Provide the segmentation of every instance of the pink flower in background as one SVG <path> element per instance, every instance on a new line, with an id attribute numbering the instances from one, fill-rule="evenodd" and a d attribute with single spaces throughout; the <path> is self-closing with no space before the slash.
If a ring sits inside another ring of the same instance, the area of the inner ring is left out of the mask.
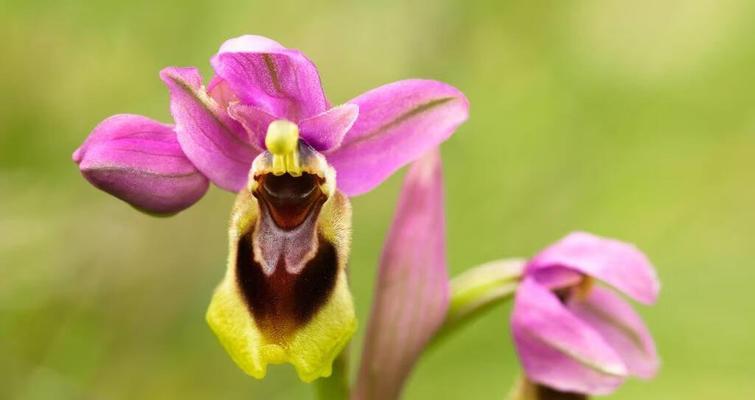
<path id="1" fill-rule="evenodd" d="M 169 88 L 174 125 L 167 125 L 141 116 L 124 114 L 108 118 L 95 128 L 73 157 L 85 178 L 97 187 L 147 212 L 167 214 L 184 210 L 204 195 L 209 181 L 226 190 L 238 192 L 246 185 L 252 161 L 266 150 L 265 139 L 270 122 L 285 119 L 296 124 L 302 142 L 324 155 L 328 163 L 336 169 L 338 189 L 350 197 L 369 191 L 397 170 L 448 138 L 468 116 L 468 101 L 455 87 L 436 81 L 414 79 L 395 82 L 374 89 L 333 108 L 324 94 L 316 66 L 300 52 L 263 37 L 247 35 L 226 41 L 211 61 L 216 74 L 205 89 L 197 68 L 168 67 L 159 74 Z"/>
<path id="2" fill-rule="evenodd" d="M 650 304 L 656 300 L 659 290 L 659 282 L 652 266 L 643 253 L 629 244 L 576 231 L 547 248 L 530 260 L 525 267 L 522 283 L 517 290 L 511 324 L 515 345 L 527 378 L 533 382 L 559 391 L 598 395 L 612 392 L 630 375 L 645 378 L 653 377 L 659 365 L 654 342 L 643 322 L 628 303 L 611 290 L 593 284 L 595 280 L 601 281 L 640 302 Z"/>

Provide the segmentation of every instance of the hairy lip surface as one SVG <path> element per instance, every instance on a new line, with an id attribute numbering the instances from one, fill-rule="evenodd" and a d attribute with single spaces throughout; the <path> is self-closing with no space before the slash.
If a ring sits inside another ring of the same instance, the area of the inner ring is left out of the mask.
<path id="1" fill-rule="evenodd" d="M 282 341 L 296 329 L 310 321 L 317 312 L 326 302 L 334 289 L 338 271 L 337 251 L 333 245 L 322 237 L 319 241 L 320 245 L 314 257 L 308 261 L 304 269 L 298 274 L 287 273 L 285 266 L 279 266 L 270 277 L 263 272 L 261 265 L 254 260 L 254 251 L 252 243 L 252 230 L 240 238 L 236 260 L 237 282 L 249 310 L 263 333 L 271 340 Z"/>
<path id="2" fill-rule="evenodd" d="M 286 174 L 278 176 L 271 174 L 266 174 L 256 178 L 259 183 L 258 189 L 253 193 L 264 206 L 277 226 L 284 230 L 291 230 L 301 225 L 311 213 L 318 211 L 327 198 L 320 188 L 323 179 L 314 174 L 304 173 L 300 176 L 296 177 Z"/>

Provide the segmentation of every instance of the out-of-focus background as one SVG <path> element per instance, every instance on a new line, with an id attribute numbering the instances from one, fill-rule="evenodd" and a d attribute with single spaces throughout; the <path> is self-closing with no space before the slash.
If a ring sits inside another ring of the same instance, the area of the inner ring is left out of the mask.
<path id="1" fill-rule="evenodd" d="M 156 75 L 165 65 L 198 66 L 209 77 L 208 60 L 223 40 L 245 33 L 263 34 L 307 53 L 318 65 L 329 98 L 336 104 L 381 84 L 413 76 L 444 80 L 462 89 L 472 102 L 471 118 L 443 148 L 447 185 L 449 264 L 453 274 L 494 258 L 529 255 L 572 230 L 581 229 L 634 242 L 652 258 L 664 283 L 660 301 L 653 308 L 639 307 L 655 336 L 664 363 L 658 378 L 649 382 L 632 381 L 617 392 L 615 399 L 755 399 L 755 90 L 755 3 L 747 0 L 587 1 L 316 1 L 147 1 L 112 2 L 10 0 L 0 4 L 0 391 L 2 399 L 194 399 L 311 398 L 310 388 L 298 382 L 291 366 L 273 366 L 264 382 L 249 378 L 233 365 L 204 322 L 204 311 L 225 267 L 227 218 L 233 196 L 215 188 L 194 207 L 171 218 L 150 218 L 88 185 L 69 157 L 99 120 L 116 113 L 139 113 L 170 122 L 166 90 Z M 518 369 L 507 326 L 509 308 L 499 306 L 422 358 L 404 393 L 407 399 L 502 399 Z M 366 325 L 378 257 L 395 204 L 403 172 L 370 194 L 354 199 L 354 241 L 351 276 L 362 329 Z"/>

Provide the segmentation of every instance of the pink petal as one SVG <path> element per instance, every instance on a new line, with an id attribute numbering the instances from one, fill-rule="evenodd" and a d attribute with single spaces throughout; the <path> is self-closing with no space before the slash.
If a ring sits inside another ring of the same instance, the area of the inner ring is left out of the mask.
<path id="1" fill-rule="evenodd" d="M 176 124 L 176 130 L 181 147 L 186 155 L 202 173 L 218 186 L 226 190 L 237 192 L 246 184 L 248 171 L 254 158 L 260 151 L 248 143 L 245 132 L 240 124 L 229 117 L 224 109 L 206 93 L 202 85 L 201 78 L 196 68 L 184 68 L 170 67 L 162 70 L 160 76 L 169 88 L 171 99 L 171 111 Z"/>
<path id="2" fill-rule="evenodd" d="M 440 82 L 427 80 L 406 80 L 389 84 L 372 90 L 350 101 L 359 107 L 359 115 L 354 125 L 346 135 L 340 147 L 325 155 L 337 171 L 337 186 L 345 193 L 352 196 L 364 193 L 374 188 L 397 170 L 447 139 L 468 116 L 468 101 L 458 89 Z"/>
<path id="3" fill-rule="evenodd" d="M 530 271 L 530 275 L 541 285 L 550 290 L 555 290 L 562 289 L 578 285 L 581 281 L 585 280 L 585 276 L 580 272 L 567 268 L 555 267 L 553 268 L 547 268 L 534 271 Z"/>
<path id="4" fill-rule="evenodd" d="M 258 107 L 275 116 L 297 122 L 302 119 L 319 114 L 329 108 L 327 100 L 321 86 L 319 75 L 315 65 L 299 51 L 285 48 L 276 42 L 260 36 L 245 35 L 225 42 L 215 56 L 210 61 L 217 75 L 224 79 L 242 102 Z"/>
<path id="5" fill-rule="evenodd" d="M 628 303 L 611 291 L 600 287 L 593 287 L 586 299 L 575 298 L 568 302 L 568 307 L 576 316 L 589 325 L 602 336 L 605 341 L 616 351 L 623 360 L 630 374 L 644 378 L 652 378 L 657 372 L 659 362 L 654 342 L 648 330 L 643 322 Z"/>
<path id="6" fill-rule="evenodd" d="M 286 48 L 276 41 L 262 36 L 254 35 L 244 35 L 225 41 L 221 46 L 218 54 L 222 53 L 245 52 L 273 52 L 286 50 Z"/>
<path id="7" fill-rule="evenodd" d="M 533 381 L 563 391 L 598 395 L 610 393 L 624 381 L 627 371 L 622 359 L 597 332 L 566 309 L 554 294 L 531 278 L 526 278 L 518 288 L 511 321 L 513 336 L 519 357 L 526 374 Z"/>
<path id="8" fill-rule="evenodd" d="M 407 174 L 392 226 L 383 251 L 376 289 L 376 296 L 368 329 L 354 399 L 393 399 L 398 397 L 404 382 L 417 358 L 429 340 L 444 321 L 448 305 L 449 292 L 445 252 L 445 225 L 441 165 L 438 150 L 433 150 L 415 163 Z"/>
<path id="9" fill-rule="evenodd" d="M 344 104 L 346 105 L 337 106 L 315 116 L 300 121 L 299 126 L 301 133 L 301 137 L 311 146 L 319 151 L 325 151 L 339 146 L 347 132 L 351 129 L 358 116 L 359 110 L 358 106 L 351 104 Z"/>
<path id="10" fill-rule="evenodd" d="M 207 91 L 210 97 L 218 104 L 220 108 L 226 110 L 231 103 L 238 102 L 238 99 L 225 81 L 221 78 L 215 75 L 210 81 L 207 88 Z"/>
<path id="11" fill-rule="evenodd" d="M 228 108 L 228 112 L 231 117 L 242 124 L 247 133 L 249 141 L 261 149 L 266 149 L 265 140 L 268 126 L 274 121 L 278 119 L 274 116 L 256 107 L 243 104 L 233 104 Z"/>
<path id="12" fill-rule="evenodd" d="M 645 255 L 634 246 L 620 241 L 600 237 L 584 232 L 574 232 L 542 251 L 529 262 L 526 273 L 531 273 L 553 267 L 561 267 L 570 268 L 603 281 L 625 293 L 636 300 L 648 304 L 653 303 L 656 299 L 660 288 L 660 284 L 653 267 Z"/>
<path id="13" fill-rule="evenodd" d="M 81 147 L 74 152 L 73 159 L 78 164 L 83 176 L 96 187 L 119 198 L 140 209 L 157 214 L 170 214 L 183 210 L 198 201 L 205 193 L 209 184 L 207 179 L 200 173 L 183 153 L 172 127 L 138 115 L 117 115 L 104 120 L 94 129 Z"/>

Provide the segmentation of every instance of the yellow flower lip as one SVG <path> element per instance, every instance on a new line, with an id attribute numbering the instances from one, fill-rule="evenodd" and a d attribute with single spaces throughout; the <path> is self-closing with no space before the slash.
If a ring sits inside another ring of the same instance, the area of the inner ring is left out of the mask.
<path id="1" fill-rule="evenodd" d="M 357 329 L 357 323 L 347 279 L 346 269 L 351 237 L 351 208 L 347 197 L 338 191 L 324 203 L 317 220 L 311 243 L 315 252 L 307 257 L 304 269 L 288 270 L 289 261 L 280 264 L 266 261 L 265 250 L 291 241 L 268 241 L 269 235 L 264 233 L 264 217 L 262 206 L 247 188 L 238 194 L 229 229 L 229 255 L 224 279 L 216 290 L 206 315 L 207 322 L 235 363 L 246 373 L 261 380 L 265 375 L 269 364 L 289 363 L 293 365 L 302 381 L 307 382 L 331 375 L 333 360 L 343 349 Z M 288 260 L 297 246 L 280 248 L 280 255 Z M 290 239 L 297 231 L 280 231 L 275 232 Z M 276 266 L 269 274 L 265 265 Z M 283 179 L 305 179 L 284 176 Z"/>
<path id="2" fill-rule="evenodd" d="M 268 150 L 273 155 L 272 164 L 272 173 L 277 176 L 287 173 L 295 177 L 301 176 L 302 170 L 299 160 L 299 151 L 298 147 L 299 141 L 299 130 L 296 124 L 287 120 L 275 120 L 268 127 L 265 139 L 265 144 Z"/>

